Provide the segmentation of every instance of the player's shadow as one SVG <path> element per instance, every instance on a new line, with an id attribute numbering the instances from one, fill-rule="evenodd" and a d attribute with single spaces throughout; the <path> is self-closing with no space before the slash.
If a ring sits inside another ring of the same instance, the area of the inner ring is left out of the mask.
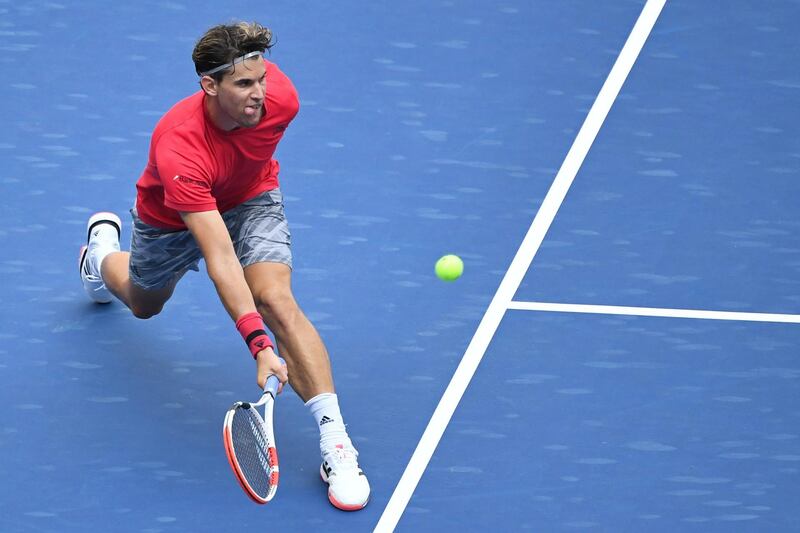
<path id="1" fill-rule="evenodd" d="M 190 319 L 178 312 L 165 311 L 163 315 L 147 320 L 136 319 L 120 304 L 116 302 L 105 306 L 79 304 L 71 310 L 81 327 L 70 332 L 71 344 L 81 347 L 67 358 L 74 362 L 66 372 L 78 373 L 92 367 L 91 376 L 79 393 L 101 417 L 114 412 L 105 427 L 111 426 L 129 461 L 134 464 L 153 464 L 186 480 L 204 481 L 221 478 L 226 490 L 235 485 L 227 464 L 222 441 L 222 422 L 226 411 L 237 400 L 256 401 L 261 393 L 255 382 L 255 365 L 246 348 L 235 335 L 219 335 L 195 326 Z M 318 479 L 319 458 L 318 435 L 311 416 L 295 392 L 288 385 L 279 396 L 275 411 L 275 428 L 281 465 L 281 493 L 287 493 L 296 488 L 307 495 L 309 483 L 324 491 L 326 486 Z M 220 315 L 221 324 L 228 319 L 226 315 Z M 93 429 L 100 432 L 105 428 L 98 426 Z"/>

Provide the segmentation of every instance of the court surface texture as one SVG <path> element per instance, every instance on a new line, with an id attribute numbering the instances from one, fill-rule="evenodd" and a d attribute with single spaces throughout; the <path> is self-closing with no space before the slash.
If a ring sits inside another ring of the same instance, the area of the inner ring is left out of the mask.
<path id="1" fill-rule="evenodd" d="M 422 531 L 795 531 L 800 518 L 800 153 L 799 3 L 795 0 L 704 2 L 649 0 L 288 2 L 143 1 L 126 3 L 0 0 L 0 115 L 0 280 L 0 531 L 13 532 Z M 256 20 L 272 28 L 278 40 L 269 57 L 294 81 L 302 107 L 278 148 L 285 205 L 293 239 L 295 296 L 329 347 L 343 413 L 373 489 L 368 508 L 353 514 L 333 509 L 320 478 L 317 430 L 306 408 L 290 388 L 279 397 L 275 415 L 282 484 L 268 506 L 254 505 L 239 488 L 227 464 L 221 437 L 223 415 L 235 400 L 257 400 L 252 362 L 204 270 L 186 275 L 161 316 L 138 321 L 118 302 L 102 307 L 86 300 L 75 264 L 89 215 L 107 209 L 123 217 L 122 244 L 127 248 L 136 181 L 145 165 L 152 127 L 171 104 L 199 89 L 190 56 L 195 41 L 209 26 L 234 19 Z M 465 275 L 451 284 L 433 274 L 435 260 L 450 252 L 464 258 Z"/>

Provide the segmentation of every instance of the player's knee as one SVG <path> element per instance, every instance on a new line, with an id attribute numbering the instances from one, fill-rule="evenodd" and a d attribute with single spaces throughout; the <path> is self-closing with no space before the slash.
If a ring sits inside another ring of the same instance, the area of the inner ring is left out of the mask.
<path id="1" fill-rule="evenodd" d="M 291 327 L 295 321 L 300 312 L 296 302 L 290 292 L 284 291 L 267 291 L 256 296 L 256 303 L 259 312 L 272 330 L 283 330 Z"/>
<path id="2" fill-rule="evenodd" d="M 131 310 L 134 316 L 139 319 L 148 319 L 153 317 L 159 314 L 163 308 L 163 304 L 156 306 L 149 304 L 141 305 L 143 304 L 131 304 Z"/>

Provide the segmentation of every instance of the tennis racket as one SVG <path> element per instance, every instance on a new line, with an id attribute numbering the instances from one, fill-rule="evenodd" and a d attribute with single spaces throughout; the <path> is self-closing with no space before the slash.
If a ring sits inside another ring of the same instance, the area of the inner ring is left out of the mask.
<path id="1" fill-rule="evenodd" d="M 251 499 L 257 503 L 264 504 L 270 501 L 276 493 L 279 479 L 279 468 L 273 428 L 273 409 L 279 383 L 277 376 L 273 375 L 267 379 L 262 396 L 257 403 L 237 402 L 228 410 L 224 420 L 223 439 L 228 461 L 240 485 Z M 257 407 L 264 406 L 264 417 L 260 416 Z"/>

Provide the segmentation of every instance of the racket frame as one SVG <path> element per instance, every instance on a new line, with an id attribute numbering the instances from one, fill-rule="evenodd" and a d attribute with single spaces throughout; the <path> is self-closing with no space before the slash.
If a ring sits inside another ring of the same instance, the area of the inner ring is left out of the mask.
<path id="1" fill-rule="evenodd" d="M 273 498 L 277 490 L 279 478 L 279 465 L 273 429 L 273 414 L 274 402 L 277 392 L 279 381 L 277 377 L 273 375 L 268 378 L 261 398 L 255 403 L 237 401 L 227 412 L 223 424 L 223 440 L 227 458 L 239 484 L 248 496 L 255 502 L 261 504 L 266 504 Z M 266 496 L 262 497 L 251 487 L 244 475 L 234 452 L 231 431 L 232 422 L 235 412 L 239 409 L 252 409 L 268 440 L 268 448 L 267 452 L 270 469 L 269 487 Z M 257 408 L 264 406 L 264 417 L 260 415 Z"/>

